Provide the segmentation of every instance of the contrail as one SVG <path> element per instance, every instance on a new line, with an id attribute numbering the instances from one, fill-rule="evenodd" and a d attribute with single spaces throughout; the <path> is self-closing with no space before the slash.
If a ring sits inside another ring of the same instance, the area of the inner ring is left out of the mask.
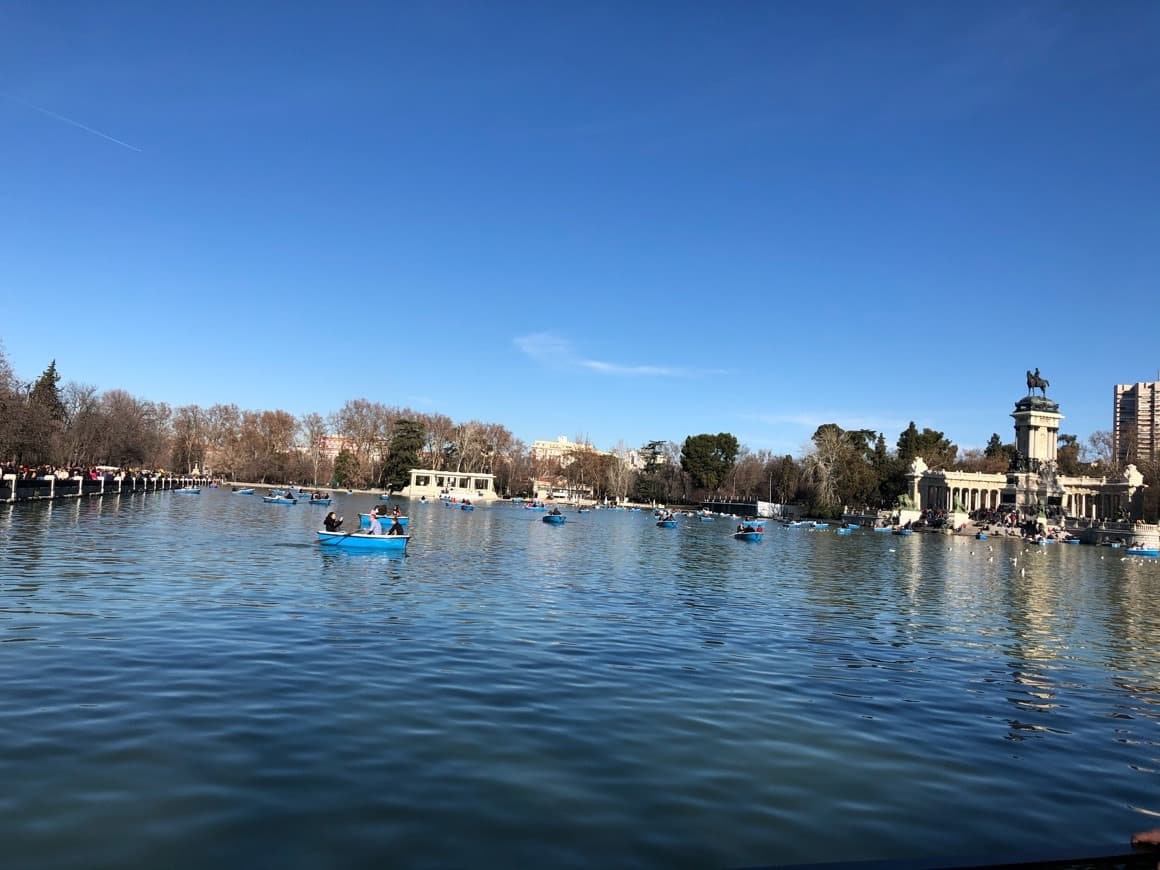
<path id="1" fill-rule="evenodd" d="M 86 125 L 80 122 L 57 113 L 10 94 L 4 94 L 10 99 L 45 115 L 69 124 L 135 152 L 142 153 L 142 149 L 138 147 L 109 135 Z"/>

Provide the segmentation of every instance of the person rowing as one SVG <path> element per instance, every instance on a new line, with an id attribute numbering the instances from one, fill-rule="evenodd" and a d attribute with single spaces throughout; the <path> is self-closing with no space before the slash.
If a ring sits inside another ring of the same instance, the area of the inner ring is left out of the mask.
<path id="1" fill-rule="evenodd" d="M 369 516 L 369 528 L 367 534 L 372 535 L 381 535 L 383 532 L 382 527 L 379 521 L 379 516 L 377 510 L 372 510 Z"/>

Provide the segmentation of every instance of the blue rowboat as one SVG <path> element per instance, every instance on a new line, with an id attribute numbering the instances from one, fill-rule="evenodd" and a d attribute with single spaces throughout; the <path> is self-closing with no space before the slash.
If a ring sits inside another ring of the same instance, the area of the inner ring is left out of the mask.
<path id="1" fill-rule="evenodd" d="M 360 528 L 368 528 L 370 525 L 370 513 L 359 513 Z M 379 515 L 380 524 L 385 528 L 389 526 L 392 517 Z M 408 523 L 408 516 L 400 516 L 394 519 L 398 519 L 400 525 L 406 527 Z"/>
<path id="2" fill-rule="evenodd" d="M 329 532 L 320 530 L 317 533 L 319 546 L 333 548 L 404 552 L 410 537 L 409 535 L 373 535 L 362 532 Z"/>
<path id="3" fill-rule="evenodd" d="M 984 532 L 980 532 L 975 535 L 976 540 L 984 541 L 987 540 L 987 536 Z"/>
<path id="4" fill-rule="evenodd" d="M 578 508 L 578 513 L 582 514 L 586 514 L 591 512 L 590 509 L 586 508 L 580 508 L 579 510 Z"/>
<path id="5" fill-rule="evenodd" d="M 254 494 L 255 490 L 252 488 L 244 488 L 235 491 L 235 494 L 239 494 L 244 495 Z"/>
<path id="6" fill-rule="evenodd" d="M 1125 550 L 1126 555 L 1135 556 L 1160 557 L 1160 549 L 1140 546 L 1133 546 Z"/>
<path id="7" fill-rule="evenodd" d="M 472 511 L 475 509 L 474 505 L 466 504 L 461 504 L 460 506 L 461 510 L 468 511 Z"/>
<path id="8" fill-rule="evenodd" d="M 389 495 L 391 494 L 384 493 L 380 494 L 379 499 L 385 501 L 390 500 L 391 496 Z"/>
<path id="9" fill-rule="evenodd" d="M 288 505 L 293 505 L 297 504 L 297 499 L 283 496 L 263 496 L 262 498 L 264 503 Z"/>
<path id="10" fill-rule="evenodd" d="M 172 491 L 176 494 L 200 494 L 201 491 L 200 488 L 186 487 L 175 489 Z"/>
<path id="11" fill-rule="evenodd" d="M 841 527 L 836 530 L 838 535 L 852 535 L 854 529 L 847 527 Z"/>
<path id="12" fill-rule="evenodd" d="M 912 529 L 900 528 L 895 530 L 891 533 L 898 535 L 908 536 L 912 534 Z"/>
<path id="13" fill-rule="evenodd" d="M 746 529 L 748 530 L 735 532 L 733 534 L 733 538 L 737 540 L 760 542 L 763 537 L 763 533 L 754 529 Z"/>
<path id="14" fill-rule="evenodd" d="M 699 518 L 700 522 L 710 522 L 714 521 L 715 517 L 702 515 Z"/>
<path id="15" fill-rule="evenodd" d="M 1072 545 L 1077 545 L 1080 543 L 1080 539 L 1077 537 L 1073 537 L 1065 540 L 1061 543 Z"/>
<path id="16" fill-rule="evenodd" d="M 659 528 L 676 528 L 676 520 L 658 520 L 655 525 Z"/>
<path id="17" fill-rule="evenodd" d="M 830 525 L 827 523 L 813 522 L 812 525 L 814 529 L 827 529 Z"/>
<path id="18" fill-rule="evenodd" d="M 524 507 L 525 510 L 538 511 L 545 511 L 547 510 L 546 506 L 538 504 L 525 504 Z"/>
<path id="19" fill-rule="evenodd" d="M 308 501 L 309 504 L 316 505 L 323 505 L 327 506 L 331 504 L 331 500 L 328 496 L 323 498 L 310 498 Z"/>
<path id="20" fill-rule="evenodd" d="M 891 527 L 887 526 L 877 526 L 873 528 L 873 532 L 882 533 L 888 533 L 892 531 Z"/>
<path id="21" fill-rule="evenodd" d="M 543 523 L 552 524 L 562 524 L 566 522 L 566 517 L 561 514 L 547 514 L 541 518 Z"/>

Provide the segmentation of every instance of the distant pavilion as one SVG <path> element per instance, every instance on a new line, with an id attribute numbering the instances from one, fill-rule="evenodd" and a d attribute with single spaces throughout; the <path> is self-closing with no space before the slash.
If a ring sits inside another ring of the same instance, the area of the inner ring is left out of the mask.
<path id="1" fill-rule="evenodd" d="M 398 493 L 406 497 L 435 499 L 444 496 L 475 501 L 493 501 L 499 498 L 495 491 L 494 474 L 441 471 L 426 469 L 410 469 L 410 483 Z"/>

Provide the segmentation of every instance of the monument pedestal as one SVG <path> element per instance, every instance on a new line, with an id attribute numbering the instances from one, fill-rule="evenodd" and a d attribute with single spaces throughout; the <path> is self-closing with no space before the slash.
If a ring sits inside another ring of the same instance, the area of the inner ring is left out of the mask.
<path id="1" fill-rule="evenodd" d="M 1059 421 L 1063 419 L 1058 409 L 1058 404 L 1044 397 L 1028 396 L 1017 402 L 1012 416 L 1015 420 L 1016 440 L 1016 453 L 1007 471 L 1006 484 L 1001 497 L 1001 504 L 1005 509 L 1017 511 L 1020 518 L 1049 524 L 1053 518 L 1062 518 L 1063 488 L 1058 480 L 1056 466 Z"/>

